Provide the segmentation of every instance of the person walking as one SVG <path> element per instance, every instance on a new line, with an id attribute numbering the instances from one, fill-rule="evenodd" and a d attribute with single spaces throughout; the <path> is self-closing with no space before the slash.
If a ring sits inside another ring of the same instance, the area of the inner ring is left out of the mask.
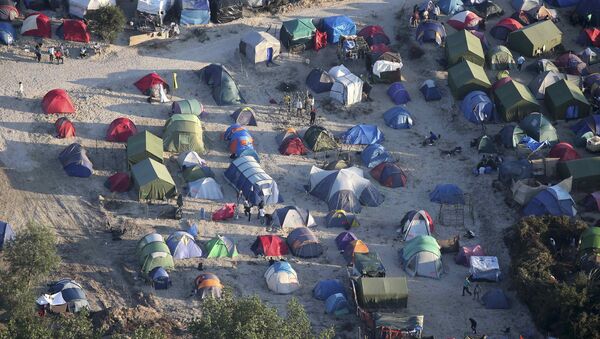
<path id="1" fill-rule="evenodd" d="M 306 109 L 308 110 L 312 110 L 315 104 L 315 101 L 313 95 L 309 93 L 307 96 L 305 104 Z"/>
<path id="2" fill-rule="evenodd" d="M 517 67 L 520 72 L 522 69 L 523 64 L 525 63 L 525 59 L 521 54 L 517 60 Z"/>
<path id="3" fill-rule="evenodd" d="M 316 116 L 316 107 L 313 106 L 311 109 L 310 114 L 310 120 L 309 125 L 311 125 L 311 126 L 315 124 Z"/>
<path id="4" fill-rule="evenodd" d="M 481 288 L 479 284 L 476 284 L 473 291 L 473 299 L 479 301 L 480 299 Z"/>
<path id="5" fill-rule="evenodd" d="M 477 322 L 472 318 L 469 318 L 470 326 L 471 324 L 471 329 L 473 334 L 477 334 L 477 329 L 476 331 L 477 326 Z"/>
<path id="6" fill-rule="evenodd" d="M 266 212 L 263 205 L 263 207 L 261 207 L 259 205 L 258 216 L 259 220 L 261 225 L 264 226 L 265 224 L 265 218 Z"/>
<path id="7" fill-rule="evenodd" d="M 52 46 L 51 45 L 48 49 L 49 59 L 49 63 L 53 63 L 54 61 L 55 52 L 55 48 Z"/>
<path id="8" fill-rule="evenodd" d="M 247 216 L 248 216 L 248 221 L 250 221 L 251 217 L 251 207 L 248 201 L 248 200 L 245 199 L 243 204 L 244 210 L 244 215 Z"/>
<path id="9" fill-rule="evenodd" d="M 463 283 L 462 296 L 465 296 L 465 292 L 471 296 L 472 294 L 470 290 L 469 289 L 471 285 L 471 283 L 469 277 L 467 276 L 464 281 Z"/>
<path id="10" fill-rule="evenodd" d="M 24 87 L 22 82 L 20 80 L 18 84 L 17 99 L 21 100 L 25 97 L 24 92 Z"/>
<path id="11" fill-rule="evenodd" d="M 40 44 L 36 44 L 34 51 L 36 58 L 37 62 L 40 63 L 41 61 L 41 49 L 42 45 Z"/>

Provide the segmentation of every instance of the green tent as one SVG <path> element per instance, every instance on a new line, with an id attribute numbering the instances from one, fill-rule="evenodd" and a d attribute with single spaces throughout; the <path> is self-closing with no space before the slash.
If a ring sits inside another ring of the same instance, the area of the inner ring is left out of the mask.
<path id="1" fill-rule="evenodd" d="M 509 49 L 502 45 L 498 45 L 489 50 L 487 54 L 486 59 L 488 64 L 491 69 L 496 71 L 503 70 L 508 70 L 516 68 L 516 64 L 513 56 Z"/>
<path id="2" fill-rule="evenodd" d="M 588 192 L 592 192 L 600 189 L 600 156 L 598 157 L 590 157 L 581 159 L 559 162 L 557 167 L 560 177 L 563 179 L 573 176 L 573 188 L 577 190 Z"/>
<path id="3" fill-rule="evenodd" d="M 319 126 L 312 126 L 308 128 L 303 137 L 303 139 L 307 146 L 314 152 L 318 152 L 337 149 L 338 145 L 333 136 L 328 130 L 323 127 Z"/>
<path id="4" fill-rule="evenodd" d="M 145 261 L 147 256 L 153 253 L 157 252 L 170 253 L 169 247 L 167 246 L 166 242 L 155 241 L 147 244 L 142 248 L 139 254 L 139 258 L 140 264 L 141 266 Z"/>
<path id="5" fill-rule="evenodd" d="M 174 269 L 174 263 L 168 247 L 163 238 L 159 234 L 153 233 L 145 236 L 138 241 L 136 252 L 142 272 L 146 275 L 154 268 L 158 267 L 162 267 L 167 270 Z"/>
<path id="6" fill-rule="evenodd" d="M 578 87 L 570 81 L 564 79 L 556 82 L 546 88 L 544 96 L 544 102 L 547 106 L 549 113 L 551 113 L 554 120 L 558 120 L 580 118 L 587 116 L 590 111 L 590 105 L 580 88 Z"/>
<path id="7" fill-rule="evenodd" d="M 366 309 L 401 308 L 407 308 L 408 292 L 407 282 L 405 277 L 361 277 L 355 282 L 358 302 L 360 306 Z"/>
<path id="8" fill-rule="evenodd" d="M 523 55 L 531 57 L 537 56 L 541 52 L 547 52 L 561 44 L 562 40 L 562 33 L 556 25 L 550 20 L 544 20 L 518 30 L 509 33 L 507 40 L 507 45 L 510 49 L 518 52 Z"/>
<path id="9" fill-rule="evenodd" d="M 528 114 L 532 112 L 539 111 L 540 107 L 537 101 L 526 86 L 513 79 L 511 80 L 494 91 L 494 96 L 496 108 L 506 122 L 514 121 L 518 121 L 524 118 Z"/>
<path id="10" fill-rule="evenodd" d="M 151 159 L 146 159 L 132 166 L 132 175 L 135 187 L 138 189 L 138 198 L 141 200 L 164 200 L 175 196 L 177 192 L 175 184 L 170 174 L 164 165 Z"/>
<path id="11" fill-rule="evenodd" d="M 205 154 L 202 126 L 198 117 L 190 114 L 176 114 L 167 120 L 163 129 L 163 147 L 165 151 L 174 152 L 195 151 L 200 154 Z"/>
<path id="12" fill-rule="evenodd" d="M 448 69 L 448 84 L 453 95 L 459 99 L 461 99 L 470 92 L 478 90 L 486 92 L 491 86 L 491 84 L 482 66 L 478 65 L 467 60 L 465 60 Z"/>
<path id="13" fill-rule="evenodd" d="M 478 148 L 478 153 L 494 154 L 498 153 L 494 140 L 490 137 L 486 135 L 484 135 L 479 139 Z"/>
<path id="14" fill-rule="evenodd" d="M 187 167 L 183 170 L 183 177 L 186 182 L 192 182 L 202 178 L 209 177 L 215 178 L 214 177 L 214 173 L 208 167 L 195 165 L 197 166 Z"/>
<path id="15" fill-rule="evenodd" d="M 206 251 L 207 249 L 206 258 L 218 258 L 227 257 L 232 258 L 238 256 L 237 248 L 233 240 L 223 236 L 217 236 L 208 241 L 206 245 Z"/>
<path id="16" fill-rule="evenodd" d="M 579 249 L 580 253 L 589 250 L 600 250 L 600 227 L 589 227 L 581 234 Z"/>
<path id="17" fill-rule="evenodd" d="M 513 130 L 512 141 L 513 139 L 513 147 L 519 144 L 523 136 L 528 136 L 540 142 L 547 141 L 551 146 L 559 142 L 557 131 L 552 124 L 543 114 L 535 112 L 527 115 Z"/>
<path id="18" fill-rule="evenodd" d="M 143 131 L 145 132 L 135 134 L 127 139 L 127 159 L 129 167 L 130 167 L 143 160 L 149 158 L 163 164 L 163 143 L 162 139 L 153 134 L 148 131 Z"/>
<path id="19" fill-rule="evenodd" d="M 464 60 L 468 60 L 483 67 L 485 63 L 485 56 L 480 39 L 475 36 L 470 32 L 466 30 L 461 30 L 447 37 L 445 45 L 445 50 L 448 66 L 454 65 L 459 62 Z"/>
<path id="20" fill-rule="evenodd" d="M 148 275 L 151 270 L 157 267 L 161 267 L 166 270 L 170 270 L 174 269 L 174 264 L 173 259 L 170 253 L 166 252 L 154 252 L 147 255 L 144 259 L 143 263 L 141 265 L 141 269 L 144 274 Z"/>
<path id="21" fill-rule="evenodd" d="M 280 32 L 280 39 L 282 44 L 287 48 L 299 45 L 304 45 L 306 49 L 312 48 L 314 34 L 315 36 L 316 28 L 310 19 L 295 19 L 283 22 Z"/>

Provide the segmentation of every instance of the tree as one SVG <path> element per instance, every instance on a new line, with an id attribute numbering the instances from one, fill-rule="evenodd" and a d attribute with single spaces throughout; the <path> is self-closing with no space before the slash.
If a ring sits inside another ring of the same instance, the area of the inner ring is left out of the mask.
<path id="1" fill-rule="evenodd" d="M 117 39 L 118 34 L 122 32 L 126 23 L 126 18 L 122 10 L 115 6 L 103 6 L 96 10 L 90 12 L 85 16 L 89 21 L 89 26 L 91 31 L 98 35 L 104 40 L 112 43 Z"/>
<path id="2" fill-rule="evenodd" d="M 64 339 L 78 339 L 82 338 L 97 339 L 101 338 L 101 335 L 95 331 L 92 323 L 89 317 L 89 312 L 85 309 L 75 314 L 67 313 L 59 315 L 54 327 L 54 337 Z"/>

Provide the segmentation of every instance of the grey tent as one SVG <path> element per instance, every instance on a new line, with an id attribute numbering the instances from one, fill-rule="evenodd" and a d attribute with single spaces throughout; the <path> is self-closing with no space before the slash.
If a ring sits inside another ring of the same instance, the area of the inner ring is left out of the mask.
<path id="1" fill-rule="evenodd" d="M 232 105 L 243 104 L 245 102 L 240 93 L 237 85 L 225 67 L 219 64 L 211 64 L 201 69 L 201 77 L 206 84 L 211 88 L 212 95 L 217 105 Z"/>
<path id="2" fill-rule="evenodd" d="M 495 288 L 486 292 L 481 298 L 481 299 L 486 309 L 510 309 L 510 303 L 508 298 L 504 292 L 501 289 Z"/>
<path id="3" fill-rule="evenodd" d="M 276 209 L 273 214 L 273 225 L 277 226 L 281 228 L 313 227 L 317 225 L 314 219 L 308 210 L 295 206 L 287 206 L 282 208 Z"/>
<path id="4" fill-rule="evenodd" d="M 272 35 L 266 32 L 251 31 L 242 36 L 239 46 L 240 53 L 246 56 L 252 63 L 270 62 L 280 54 L 280 41 Z"/>
<path id="5" fill-rule="evenodd" d="M 14 239 L 15 235 L 15 234 L 12 228 L 8 223 L 1 221 L 0 222 L 0 249 L 1 251 L 4 245 L 8 242 Z"/>
<path id="6" fill-rule="evenodd" d="M 323 248 L 316 236 L 309 228 L 305 227 L 300 227 L 295 229 L 289 234 L 287 238 L 287 242 L 288 246 L 293 254 L 298 257 L 305 258 L 312 258 L 320 256 L 323 252 Z"/>

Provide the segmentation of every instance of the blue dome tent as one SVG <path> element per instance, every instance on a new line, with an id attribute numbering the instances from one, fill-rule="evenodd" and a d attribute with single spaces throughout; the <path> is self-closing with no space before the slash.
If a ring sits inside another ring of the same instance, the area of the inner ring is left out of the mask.
<path id="1" fill-rule="evenodd" d="M 86 151 L 80 144 L 74 143 L 65 148 L 59 155 L 59 159 L 67 175 L 77 177 L 88 177 L 92 175 L 93 171 L 93 166 L 91 162 L 87 156 Z"/>
<path id="2" fill-rule="evenodd" d="M 408 103 L 411 99 L 409 94 L 405 87 L 400 82 L 396 82 L 392 84 L 391 84 L 387 91 L 387 93 L 390 98 L 396 105 L 400 105 Z"/>
<path id="3" fill-rule="evenodd" d="M 465 204 L 464 195 L 460 188 L 453 184 L 438 184 L 435 188 L 429 195 L 430 201 L 435 202 L 440 204 L 463 205 Z"/>
<path id="4" fill-rule="evenodd" d="M 432 21 L 424 21 L 419 24 L 416 31 L 416 38 L 417 42 L 421 43 L 434 42 L 439 46 L 441 46 L 446 37 L 446 31 L 444 27 L 441 23 Z"/>
<path id="5" fill-rule="evenodd" d="M 327 279 L 318 281 L 313 290 L 313 295 L 316 299 L 321 300 L 325 300 L 331 296 L 337 293 L 341 293 L 345 296 L 345 289 L 343 285 L 339 280 L 335 279 Z"/>
<path id="6" fill-rule="evenodd" d="M 363 162 L 363 164 L 369 168 L 373 168 L 383 162 L 394 162 L 395 160 L 391 154 L 380 144 L 371 144 L 364 149 L 361 154 L 361 158 Z"/>
<path id="7" fill-rule="evenodd" d="M 166 270 L 162 267 L 155 267 L 149 272 L 148 276 L 152 284 L 155 289 L 167 289 L 173 284 Z"/>
<path id="8" fill-rule="evenodd" d="M 441 100 L 442 96 L 440 91 L 439 89 L 433 80 L 429 79 L 424 81 L 424 82 L 419 89 L 423 95 L 426 101 L 436 101 Z"/>
<path id="9" fill-rule="evenodd" d="M 395 129 L 410 129 L 413 125 L 413 120 L 409 112 L 404 108 L 400 106 L 395 106 L 386 111 L 383 116 L 386 124 L 388 126 Z"/>
<path id="10" fill-rule="evenodd" d="M 480 124 L 485 122 L 489 122 L 494 120 L 494 106 L 491 100 L 487 94 L 482 91 L 473 91 L 466 95 L 461 103 L 461 109 L 465 118 L 469 121 L 476 124 Z"/>
<path id="11" fill-rule="evenodd" d="M 438 4 L 439 7 L 441 12 L 448 15 L 456 13 L 462 10 L 463 8 L 463 4 L 461 0 L 440 0 Z"/>
<path id="12" fill-rule="evenodd" d="M 326 300 L 325 305 L 325 309 L 328 314 L 340 315 L 349 314 L 349 305 L 347 300 L 343 293 L 337 293 L 332 295 Z"/>
<path id="13" fill-rule="evenodd" d="M 0 43 L 7 45 L 12 45 L 14 42 L 16 37 L 16 33 L 14 28 L 11 23 L 7 22 L 0 22 Z"/>
<path id="14" fill-rule="evenodd" d="M 378 143 L 384 141 L 384 136 L 382 131 L 375 125 L 358 124 L 352 127 L 342 134 L 341 137 L 342 143 L 346 144 L 361 145 L 368 145 Z"/>
<path id="15" fill-rule="evenodd" d="M 537 216 L 547 215 L 560 216 L 567 216 L 571 217 L 575 216 L 577 212 L 575 208 L 575 204 L 570 194 L 558 185 L 552 186 L 540 192 L 534 197 L 531 200 L 523 210 L 523 214 L 526 216 L 532 215 Z"/>
<path id="16" fill-rule="evenodd" d="M 316 68 L 309 73 L 306 79 L 306 86 L 316 93 L 321 93 L 330 91 L 335 81 L 335 80 L 329 73 L 322 69 Z"/>
<path id="17" fill-rule="evenodd" d="M 327 43 L 336 43 L 340 41 L 341 36 L 356 35 L 356 26 L 354 22 L 349 17 L 345 16 L 333 16 L 324 18 L 322 22 L 322 27 L 321 31 L 327 32 Z"/>
<path id="18" fill-rule="evenodd" d="M 252 205 L 257 205 L 262 201 L 266 205 L 284 202 L 279 192 L 277 184 L 260 166 L 256 159 L 250 156 L 242 156 L 232 161 L 230 165 L 224 173 L 226 179 L 237 191 L 241 190 L 244 196 Z"/>

